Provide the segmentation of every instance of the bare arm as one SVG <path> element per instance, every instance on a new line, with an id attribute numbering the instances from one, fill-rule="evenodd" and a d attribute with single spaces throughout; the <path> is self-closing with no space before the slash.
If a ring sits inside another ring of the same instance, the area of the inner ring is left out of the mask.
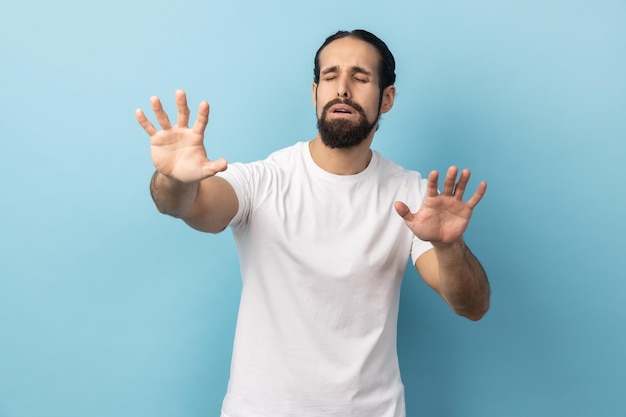
<path id="1" fill-rule="evenodd" d="M 195 183 L 184 183 L 155 171 L 150 184 L 151 195 L 159 212 L 180 218 L 190 226 L 203 232 L 218 233 L 226 228 L 238 210 L 238 201 L 234 191 L 228 182 L 221 178 L 213 176 Z"/>
<path id="2" fill-rule="evenodd" d="M 490 289 L 486 274 L 479 262 L 462 240 L 447 249 L 434 249 L 425 253 L 416 261 L 415 266 L 426 283 L 441 295 L 456 313 L 472 320 L 478 320 L 483 317 L 489 308 Z"/>
<path id="3" fill-rule="evenodd" d="M 490 287 L 485 272 L 477 259 L 471 252 L 463 240 L 462 236 L 468 225 L 473 210 L 486 191 L 486 183 L 481 182 L 476 192 L 467 202 L 463 202 L 463 195 L 470 176 L 469 170 L 464 170 L 461 174 L 459 181 L 455 184 L 458 169 L 452 166 L 445 177 L 443 194 L 437 192 L 438 173 L 434 171 L 429 174 L 427 196 L 418 213 L 412 213 L 404 203 L 396 202 L 395 206 L 399 215 L 403 217 L 408 227 L 421 239 L 432 242 L 434 249 L 425 253 L 417 260 L 415 265 L 423 279 L 442 296 L 455 312 L 472 320 L 480 320 L 489 308 Z"/>
<path id="4" fill-rule="evenodd" d="M 224 171 L 227 167 L 227 162 L 223 159 L 212 161 L 208 159 L 203 142 L 205 129 L 208 122 L 209 106 L 204 100 L 200 105 L 197 120 L 192 128 L 188 128 L 189 114 L 185 93 L 180 89 L 176 93 L 176 102 L 178 110 L 177 124 L 172 126 L 157 96 L 151 98 L 151 106 L 162 130 L 157 130 L 140 108 L 136 112 L 136 117 L 139 123 L 150 136 L 151 154 L 156 171 L 151 180 L 150 189 L 158 211 L 182 219 L 191 226 L 202 231 L 216 233 L 224 229 L 237 212 L 238 204 L 236 194 L 228 182 L 214 175 L 218 172 Z"/>

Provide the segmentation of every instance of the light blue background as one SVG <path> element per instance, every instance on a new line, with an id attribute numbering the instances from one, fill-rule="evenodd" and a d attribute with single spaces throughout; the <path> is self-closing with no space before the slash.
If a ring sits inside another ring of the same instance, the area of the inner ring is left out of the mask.
<path id="1" fill-rule="evenodd" d="M 624 160 L 626 156 L 626 2 L 622 0 L 330 1 L 119 1 L 98 2 L 29 0 L 2 4 L 0 19 L 0 417 L 217 416 L 226 385 L 240 285 L 237 256 L 230 232 L 215 236 L 198 233 L 154 210 L 147 188 L 152 171 L 147 136 L 135 122 L 133 112 L 156 93 L 172 111 L 174 89 L 185 88 L 194 111 L 202 98 L 212 105 L 206 143 L 211 156 L 242 162 L 264 158 L 269 152 L 316 134 L 310 93 L 313 54 L 326 36 L 340 29 L 367 28 L 384 38 L 397 58 L 398 94 L 394 109 L 384 119 L 373 146 L 394 161 L 424 173 L 456 164 L 473 169 L 472 188 L 482 179 L 489 181 L 488 193 L 477 209 L 466 238 L 490 275 L 493 290 L 491 311 L 478 324 L 456 317 L 412 270 L 406 274 L 402 295 L 399 347 L 409 417 L 626 416 L 626 317 Z"/>

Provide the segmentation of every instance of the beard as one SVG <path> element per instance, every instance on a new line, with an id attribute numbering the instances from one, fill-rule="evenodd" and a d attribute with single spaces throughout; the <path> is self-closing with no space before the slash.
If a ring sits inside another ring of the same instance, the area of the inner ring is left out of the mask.
<path id="1" fill-rule="evenodd" d="M 377 120 L 372 123 L 368 122 L 367 117 L 362 107 L 358 104 L 348 99 L 335 99 L 325 105 L 320 118 L 318 118 L 317 125 L 318 130 L 323 143 L 330 148 L 335 149 L 347 149 L 352 148 L 362 143 L 368 136 L 376 125 Z M 327 114 L 331 106 L 337 104 L 346 104 L 353 108 L 359 116 L 358 121 L 354 122 L 351 120 L 343 119 L 327 120 Z"/>

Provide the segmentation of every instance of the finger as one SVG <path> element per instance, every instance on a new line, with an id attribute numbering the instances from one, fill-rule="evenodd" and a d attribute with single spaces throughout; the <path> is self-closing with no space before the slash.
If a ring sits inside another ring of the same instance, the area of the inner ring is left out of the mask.
<path id="1" fill-rule="evenodd" d="M 458 173 L 458 168 L 452 165 L 448 170 L 444 182 L 444 188 L 442 194 L 448 196 L 452 196 L 453 194 L 456 177 Z"/>
<path id="2" fill-rule="evenodd" d="M 199 106 L 198 115 L 195 123 L 192 129 L 195 133 L 204 134 L 204 132 L 208 123 L 209 113 L 209 105 L 207 101 L 202 101 Z"/>
<path id="3" fill-rule="evenodd" d="M 146 117 L 144 113 L 140 108 L 135 111 L 135 115 L 137 120 L 143 129 L 151 136 L 157 133 L 157 130 L 153 125 Z"/>
<path id="4" fill-rule="evenodd" d="M 171 124 L 167 115 L 163 109 L 161 102 L 159 98 L 155 96 L 150 98 L 151 105 L 156 117 L 157 121 L 164 130 L 171 128 Z"/>
<path id="5" fill-rule="evenodd" d="M 483 180 L 479 185 L 476 192 L 473 195 L 468 201 L 467 204 L 468 205 L 470 209 L 475 209 L 474 208 L 481 200 L 482 199 L 486 192 L 487 187 L 487 183 Z"/>
<path id="6" fill-rule="evenodd" d="M 469 169 L 465 169 L 461 171 L 461 174 L 459 180 L 456 185 L 454 191 L 454 195 L 457 200 L 462 200 L 463 198 L 464 193 L 468 183 L 471 173 Z"/>
<path id="7" fill-rule="evenodd" d="M 433 170 L 434 171 L 431 171 L 428 177 L 427 190 L 427 196 L 432 197 L 436 197 L 438 194 L 438 179 L 439 175 L 437 171 Z"/>
<path id="8" fill-rule="evenodd" d="M 221 158 L 215 161 L 208 161 L 204 164 L 202 168 L 204 177 L 207 178 L 214 175 L 218 172 L 224 172 L 227 168 L 227 159 Z"/>
<path id="9" fill-rule="evenodd" d="M 405 203 L 398 201 L 394 203 L 394 207 L 396 211 L 405 221 L 409 222 L 413 219 L 414 215 L 411 212 L 409 208 Z"/>
<path id="10" fill-rule="evenodd" d="M 175 94 L 175 100 L 177 107 L 178 112 L 177 123 L 177 127 L 187 128 L 188 126 L 189 116 L 190 112 L 187 104 L 186 93 L 182 90 L 177 90 Z"/>

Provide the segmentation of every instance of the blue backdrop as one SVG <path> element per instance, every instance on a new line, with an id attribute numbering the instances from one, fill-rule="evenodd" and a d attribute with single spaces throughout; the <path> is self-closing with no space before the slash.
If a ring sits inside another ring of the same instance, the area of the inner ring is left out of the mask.
<path id="1" fill-rule="evenodd" d="M 465 237 L 490 275 L 493 291 L 491 312 L 478 324 L 456 317 L 412 270 L 405 275 L 401 304 L 399 349 L 409 417 L 626 416 L 626 358 L 625 201 L 623 165 L 626 154 L 626 3 L 622 0 L 329 1 L 309 3 L 236 1 L 112 1 L 103 2 L 26 0 L 2 5 L 0 17 L 0 417 L 217 416 L 226 387 L 240 283 L 236 250 L 230 232 L 215 236 L 195 232 L 178 221 L 156 213 L 147 190 L 152 170 L 147 137 L 134 120 L 135 107 L 148 108 L 148 96 L 158 94 L 172 111 L 174 89 L 184 88 L 194 110 L 203 98 L 212 104 L 206 143 L 211 156 L 244 162 L 264 158 L 270 151 L 316 135 L 311 93 L 313 55 L 325 37 L 339 29 L 367 28 L 383 38 L 397 57 L 398 94 L 394 109 L 385 116 L 373 146 L 390 159 L 424 173 L 454 164 L 474 170 L 473 188 L 483 178 L 490 184 Z"/>

